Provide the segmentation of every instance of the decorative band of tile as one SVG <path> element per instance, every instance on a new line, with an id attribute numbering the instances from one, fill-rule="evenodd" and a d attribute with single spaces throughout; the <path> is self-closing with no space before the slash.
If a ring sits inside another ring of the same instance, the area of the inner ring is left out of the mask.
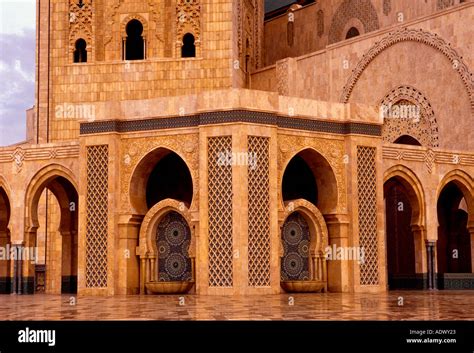
<path id="1" fill-rule="evenodd" d="M 203 113 L 190 116 L 180 116 L 165 118 L 155 118 L 139 120 L 131 120 L 121 121 L 117 120 L 81 123 L 80 130 L 80 134 L 84 135 L 113 132 L 124 133 L 142 131 L 162 130 L 176 128 L 195 127 L 205 125 L 211 125 L 227 123 L 243 122 L 270 125 L 274 125 L 282 128 L 338 134 L 352 134 L 376 136 L 381 136 L 381 126 L 375 124 L 355 123 L 351 122 L 347 123 L 336 122 L 281 116 L 269 113 L 240 110 L 233 110 L 231 111 L 223 111 Z"/>

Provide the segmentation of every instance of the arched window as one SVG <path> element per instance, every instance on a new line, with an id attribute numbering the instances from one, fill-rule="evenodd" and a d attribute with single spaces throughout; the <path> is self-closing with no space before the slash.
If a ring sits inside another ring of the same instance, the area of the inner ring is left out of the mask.
<path id="1" fill-rule="evenodd" d="M 127 36 L 125 44 L 125 60 L 143 60 L 145 56 L 144 53 L 145 49 L 144 40 L 142 36 L 143 30 L 143 26 L 141 22 L 135 19 L 133 19 L 127 24 L 126 29 Z"/>
<path id="2" fill-rule="evenodd" d="M 87 44 L 85 40 L 83 39 L 78 39 L 75 44 L 75 48 L 73 57 L 74 63 L 83 63 L 87 62 L 87 52 L 86 47 L 87 49 Z"/>
<path id="3" fill-rule="evenodd" d="M 348 31 L 346 35 L 346 39 L 349 39 L 360 35 L 360 33 L 358 29 L 354 27 L 351 27 Z"/>
<path id="4" fill-rule="evenodd" d="M 195 36 L 190 33 L 186 33 L 183 37 L 182 53 L 181 54 L 182 58 L 196 57 Z"/>

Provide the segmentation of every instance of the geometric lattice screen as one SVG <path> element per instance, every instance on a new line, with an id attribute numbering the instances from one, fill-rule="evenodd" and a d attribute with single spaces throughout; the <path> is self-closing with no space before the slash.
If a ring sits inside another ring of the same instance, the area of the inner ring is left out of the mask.
<path id="1" fill-rule="evenodd" d="M 360 266 L 360 285 L 378 285 L 379 281 L 378 258 L 377 221 L 377 204 L 376 181 L 376 147 L 357 146 L 357 180 L 358 202 L 359 244 L 364 250 L 364 262 Z"/>
<path id="2" fill-rule="evenodd" d="M 233 287 L 233 237 L 232 233 L 233 229 L 232 204 L 232 163 L 226 163 L 226 159 L 221 157 L 231 154 L 232 148 L 232 136 L 208 137 L 208 202 L 209 222 L 208 226 L 209 230 L 209 287 Z"/>
<path id="3" fill-rule="evenodd" d="M 248 286 L 258 287 L 270 286 L 270 215 L 269 180 L 269 137 L 248 136 L 248 233 Z"/>
<path id="4" fill-rule="evenodd" d="M 108 243 L 107 239 L 108 235 L 108 162 L 109 158 L 108 145 L 87 146 L 87 184 L 86 205 L 87 209 L 86 218 L 86 288 L 102 288 L 107 287 L 107 249 Z"/>

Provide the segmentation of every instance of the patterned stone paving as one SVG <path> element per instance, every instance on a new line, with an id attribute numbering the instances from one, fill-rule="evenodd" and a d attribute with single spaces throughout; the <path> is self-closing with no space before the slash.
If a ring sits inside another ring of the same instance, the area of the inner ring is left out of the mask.
<path id="1" fill-rule="evenodd" d="M 339 293 L 249 296 L 200 296 L 190 295 L 184 296 L 184 305 L 180 305 L 180 297 L 175 295 L 167 296 L 126 296 L 104 297 L 78 297 L 75 305 L 70 305 L 70 295 L 52 295 L 40 294 L 27 296 L 13 295 L 0 295 L 0 320 L 7 320 L 474 320 L 474 291 L 399 291 L 378 294 L 343 294 Z M 398 306 L 400 297 L 403 297 L 403 306 Z"/>

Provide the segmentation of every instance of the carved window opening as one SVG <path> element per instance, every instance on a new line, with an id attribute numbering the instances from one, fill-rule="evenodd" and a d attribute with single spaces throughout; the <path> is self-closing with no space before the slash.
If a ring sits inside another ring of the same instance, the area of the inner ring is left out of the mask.
<path id="1" fill-rule="evenodd" d="M 344 39 L 347 34 L 345 31 L 348 23 L 356 20 L 362 25 L 357 29 L 361 33 L 368 33 L 379 29 L 379 23 L 377 11 L 370 0 L 343 0 L 341 4 L 337 9 L 331 21 L 331 24 L 329 28 L 328 39 L 328 44 L 332 44 Z"/>
<path id="2" fill-rule="evenodd" d="M 192 201 L 193 191 L 192 178 L 189 169 L 184 161 L 175 153 L 171 152 L 160 159 L 150 174 L 147 184 L 146 193 L 147 205 L 149 209 L 159 202 L 168 198 L 178 200 L 190 205 Z"/>
<path id="3" fill-rule="evenodd" d="M 183 44 L 181 50 L 181 57 L 184 58 L 196 57 L 196 52 L 195 39 L 194 35 L 190 33 L 186 33 L 183 37 Z"/>
<path id="4" fill-rule="evenodd" d="M 124 46 L 125 60 L 141 60 L 145 59 L 145 41 L 142 35 L 143 33 L 143 26 L 141 22 L 135 19 L 133 19 L 127 24 L 126 28 L 126 32 L 127 36 L 124 42 Z"/>
<path id="5" fill-rule="evenodd" d="M 382 116 L 384 120 L 384 124 L 382 128 L 382 136 L 384 142 L 431 147 L 439 147 L 438 134 L 438 126 L 435 114 L 430 103 L 423 93 L 410 86 L 399 86 L 393 90 L 383 98 L 380 107 Z"/>
<path id="6" fill-rule="evenodd" d="M 400 144 L 416 146 L 422 146 L 420 142 L 416 139 L 413 137 L 409 135 L 402 135 L 393 142 L 396 144 Z"/>
<path id="7" fill-rule="evenodd" d="M 360 35 L 360 33 L 358 29 L 354 27 L 351 27 L 348 31 L 346 35 L 345 39 L 348 39 L 353 38 Z"/>
<path id="8" fill-rule="evenodd" d="M 73 56 L 74 63 L 86 63 L 87 61 L 87 44 L 85 40 L 81 38 L 75 42 L 74 58 Z"/>

